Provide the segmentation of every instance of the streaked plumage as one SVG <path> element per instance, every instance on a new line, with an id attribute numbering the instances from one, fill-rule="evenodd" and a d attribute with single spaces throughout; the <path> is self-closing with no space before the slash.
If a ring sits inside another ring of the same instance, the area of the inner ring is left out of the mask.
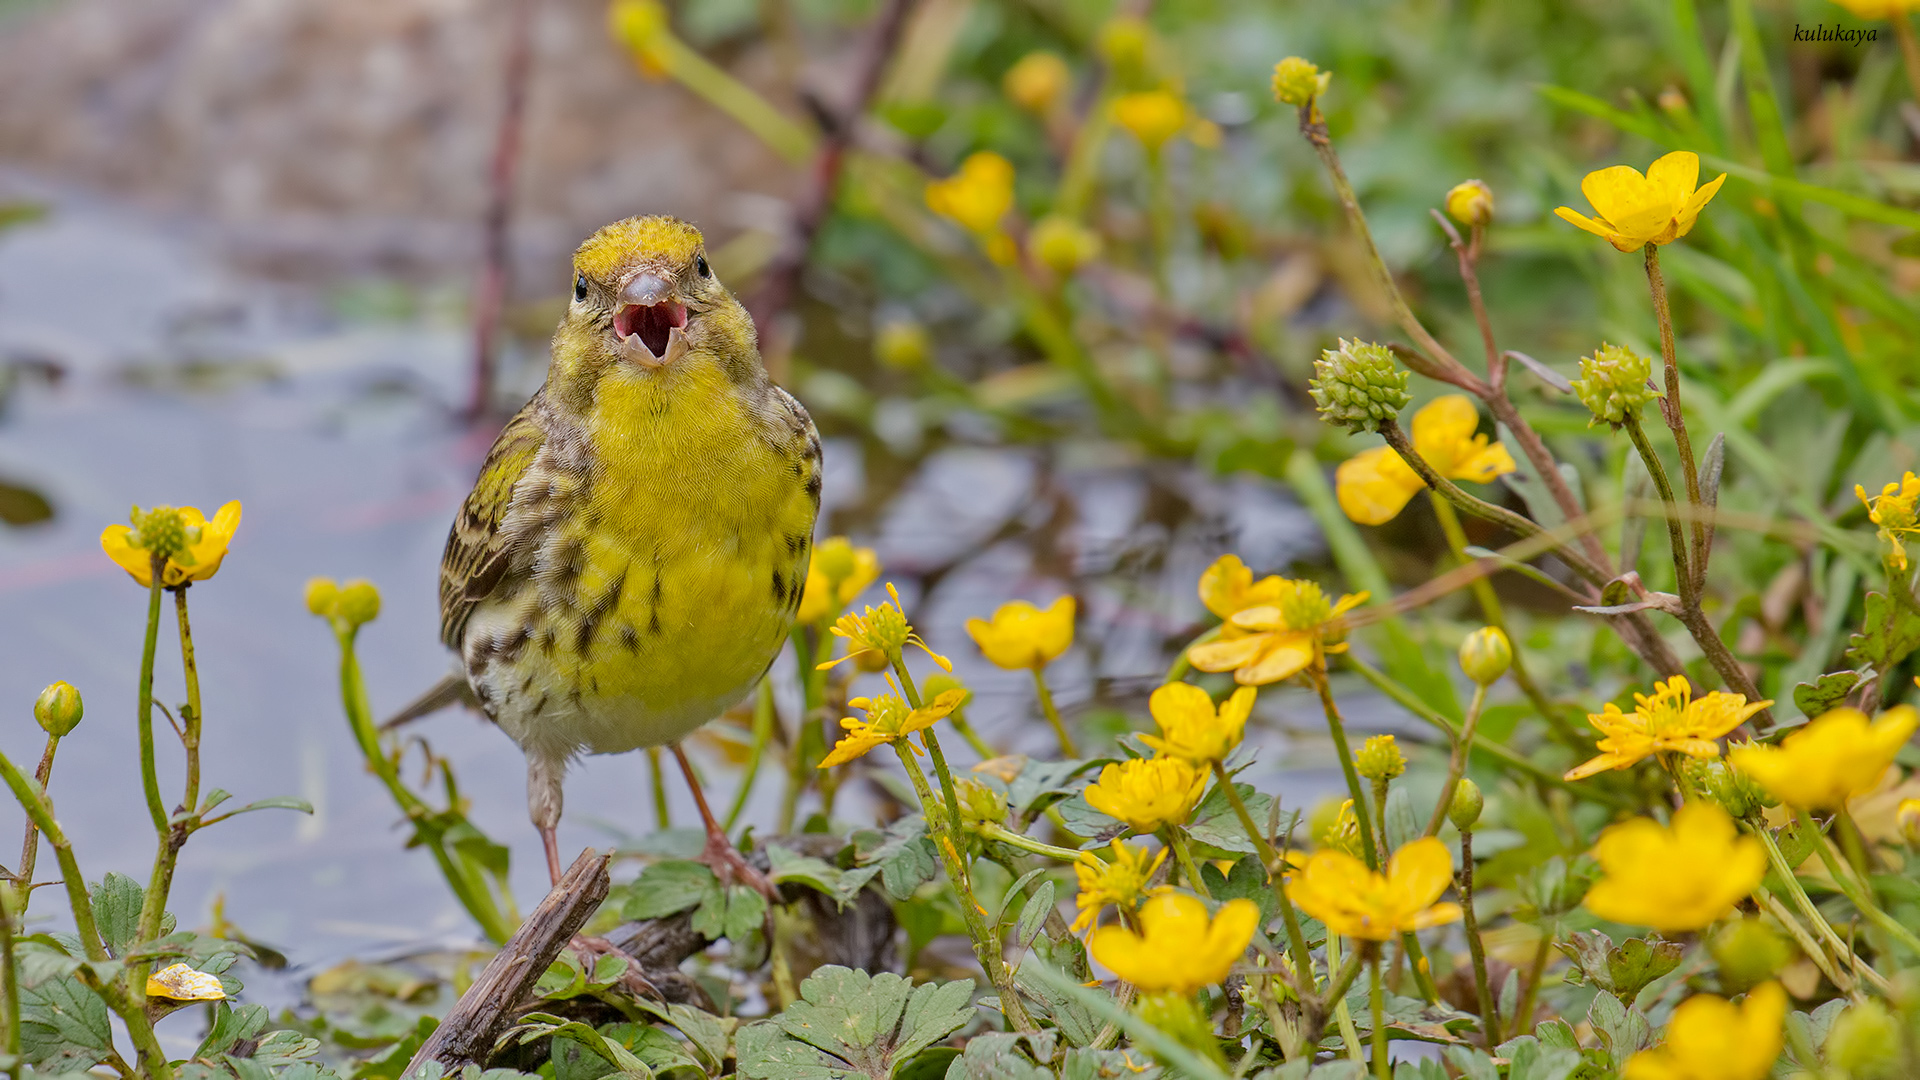
<path id="1" fill-rule="evenodd" d="M 751 318 L 708 270 L 699 231 L 672 218 L 644 217 L 605 226 L 575 252 L 575 297 L 555 336 L 547 382 L 501 432 L 449 535 L 441 573 L 442 638 L 459 653 L 469 686 L 484 709 L 528 754 L 530 815 L 549 839 L 560 812 L 562 774 L 572 756 L 675 743 L 749 693 L 784 641 L 804 584 L 821 483 L 819 438 L 804 408 L 769 379 L 759 360 Z"/>

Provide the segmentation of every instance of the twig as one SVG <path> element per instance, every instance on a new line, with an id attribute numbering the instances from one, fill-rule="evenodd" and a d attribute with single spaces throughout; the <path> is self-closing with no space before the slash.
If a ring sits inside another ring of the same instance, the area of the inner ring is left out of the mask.
<path id="1" fill-rule="evenodd" d="M 546 896 L 483 971 L 409 1063 L 403 1076 L 411 1076 L 430 1060 L 440 1062 L 450 1074 L 470 1064 L 484 1065 L 501 1034 L 510 1026 L 523 999 L 561 951 L 598 908 L 611 889 L 607 868 L 609 857 L 590 848 L 582 852 L 551 892 Z"/>
<path id="2" fill-rule="evenodd" d="M 490 166 L 488 201 L 483 227 L 483 264 L 473 309 L 473 365 L 470 397 L 464 414 L 471 420 L 486 414 L 491 400 L 497 332 L 507 287 L 512 200 L 520 150 L 527 87 L 531 66 L 531 24 L 535 0 L 511 0 L 507 9 L 507 49 L 503 71 L 504 100 Z"/>

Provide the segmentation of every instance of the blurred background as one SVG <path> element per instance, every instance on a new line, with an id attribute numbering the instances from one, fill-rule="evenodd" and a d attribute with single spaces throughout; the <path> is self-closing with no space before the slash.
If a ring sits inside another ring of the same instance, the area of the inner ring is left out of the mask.
<path id="1" fill-rule="evenodd" d="M 1482 272 L 1500 341 L 1565 374 L 1603 338 L 1654 351 L 1640 266 L 1552 218 L 1589 168 L 1694 148 L 1710 174 L 1739 169 L 1689 244 L 1666 248 L 1688 363 L 1711 425 L 1731 430 L 1727 503 L 1767 513 L 1847 513 L 1855 475 L 1874 486 L 1915 463 L 1916 115 L 1893 41 L 1796 43 L 1795 26 L 1873 24 L 1823 0 L 1716 3 L 1361 0 L 1341 4 L 1039 0 L 705 0 L 667 5 L 587 0 L 0 0 L 0 740 L 19 758 L 38 745 L 26 711 L 41 685 L 65 678 L 86 694 L 89 722 L 67 743 L 52 791 L 90 876 L 146 865 L 132 718 L 145 594 L 100 554 L 97 534 L 134 504 L 245 505 L 231 559 L 193 594 L 206 693 L 208 777 L 243 799 L 293 793 L 317 812 L 242 817 L 186 849 L 175 904 L 187 925 L 223 917 L 303 965 L 473 935 L 425 854 L 403 850 L 394 811 L 361 767 L 340 712 L 333 641 L 300 601 L 308 576 L 371 578 L 387 604 L 359 639 L 376 711 L 396 710 L 449 666 L 437 639 L 436 570 L 447 527 L 501 421 L 539 384 L 578 242 L 599 225 L 635 213 L 675 213 L 705 229 L 717 272 L 755 312 L 769 369 L 811 409 L 827 442 L 822 531 L 874 546 L 921 629 L 976 691 L 975 722 L 999 746 L 1051 746 L 1024 674 L 988 668 L 961 629 L 1007 598 L 1080 598 L 1079 644 L 1054 675 L 1063 708 L 1087 732 L 1120 730 L 1203 616 L 1192 589 L 1200 569 L 1229 550 L 1264 572 L 1331 576 L 1324 530 L 1285 473 L 1296 450 L 1329 467 L 1367 443 L 1318 426 L 1304 390 L 1314 357 L 1338 338 L 1397 334 L 1296 119 L 1267 89 L 1274 62 L 1296 53 L 1335 73 L 1322 107 L 1382 250 L 1430 327 L 1464 357 L 1478 350 L 1452 256 L 1429 212 L 1459 180 L 1484 178 L 1498 205 Z M 523 904 L 545 886 L 515 747 L 473 715 L 450 711 L 409 729 L 454 764 L 482 827 L 511 845 Z M 1784 680 L 1826 670 L 1787 642 L 1800 619 L 1832 639 L 1844 622 L 1804 603 L 1844 568 L 1758 551 L 1727 625 Z M 1296 691 L 1262 696 L 1262 787 L 1306 807 L 1334 788 L 1331 753 L 1310 700 Z M 643 757 L 587 760 L 569 783 L 563 845 L 629 841 L 653 829 Z M 1620 648 L 1520 578 L 1499 583 L 1520 627 L 1576 687 Z M 983 232 L 929 210 L 925 189 L 983 150 L 1012 163 L 1012 212 Z M 1588 439 L 1585 412 L 1539 379 L 1516 393 L 1539 428 L 1599 485 L 1620 479 L 1617 452 Z M 1425 581 L 1448 557 L 1435 520 L 1420 504 L 1365 539 L 1390 581 Z M 696 755 L 724 790 L 740 735 L 712 727 Z M 1400 714 L 1352 689 L 1355 732 L 1399 730 Z M 1125 120 L 1115 101 L 1155 93 L 1175 102 L 1169 117 Z M 1430 611 L 1421 632 L 1443 643 L 1459 596 Z"/>

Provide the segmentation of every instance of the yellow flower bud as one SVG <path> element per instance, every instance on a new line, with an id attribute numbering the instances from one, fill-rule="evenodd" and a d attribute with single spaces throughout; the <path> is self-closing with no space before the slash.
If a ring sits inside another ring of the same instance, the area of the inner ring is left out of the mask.
<path id="1" fill-rule="evenodd" d="M 608 8 L 608 30 L 611 37 L 629 49 L 637 66 L 643 74 L 652 79 L 662 79 L 668 74 L 666 53 L 672 38 L 668 15 L 663 5 L 656 0 L 615 0 Z"/>
<path id="2" fill-rule="evenodd" d="M 1180 98 L 1164 90 L 1125 94 L 1113 100 L 1112 109 L 1115 122 L 1128 131 L 1151 153 L 1157 153 L 1165 143 L 1186 126 L 1188 110 Z"/>
<path id="3" fill-rule="evenodd" d="M 972 693 L 955 675 L 941 671 L 937 671 L 920 681 L 920 689 L 924 700 L 933 700 L 941 697 L 949 691 L 959 691 L 961 695 L 954 707 L 956 711 L 964 707 L 971 701 Z"/>
<path id="4" fill-rule="evenodd" d="M 979 237 L 998 235 L 1001 220 L 1013 207 L 1015 174 L 1011 162 L 997 153 L 982 151 L 970 155 L 950 178 L 929 182 L 923 196 L 929 209 L 958 223 Z"/>
<path id="5" fill-rule="evenodd" d="M 1510 667 L 1512 660 L 1511 644 L 1505 633 L 1497 627 L 1487 626 L 1469 634 L 1460 647 L 1458 653 L 1458 660 L 1463 671 L 1480 686 L 1489 686 L 1498 681 Z"/>
<path id="6" fill-rule="evenodd" d="M 1341 800 L 1328 799 L 1318 805 L 1309 819 L 1309 833 L 1316 847 L 1339 851 L 1357 858 L 1363 849 L 1358 830 L 1358 823 L 1351 799 Z"/>
<path id="7" fill-rule="evenodd" d="M 1473 179 L 1462 182 L 1450 189 L 1446 196 L 1445 207 L 1448 214 L 1463 225 L 1484 227 L 1491 222 L 1494 209 L 1493 196 L 1489 187 L 1481 180 Z"/>
<path id="8" fill-rule="evenodd" d="M 874 340 L 874 356 L 883 366 L 902 371 L 914 371 L 925 367 L 932 355 L 932 342 L 926 328 L 915 321 L 903 319 L 889 322 L 881 327 Z"/>
<path id="9" fill-rule="evenodd" d="M 1029 53 L 1009 68 L 1001 84 L 1008 99 L 1029 112 L 1043 115 L 1052 111 L 1070 85 L 1072 76 L 1067 62 L 1055 53 L 1043 50 Z"/>
<path id="10" fill-rule="evenodd" d="M 314 577 L 307 583 L 304 594 L 306 605 L 311 614 L 325 618 L 331 617 L 335 610 L 339 592 L 338 584 L 331 578 Z"/>
<path id="11" fill-rule="evenodd" d="M 1042 668 L 1060 656 L 1072 645 L 1076 603 L 1071 596 L 1061 596 L 1044 610 L 1026 601 L 1011 601 L 1000 606 L 989 620 L 975 618 L 967 620 L 966 629 L 989 661 L 1007 670 Z"/>
<path id="12" fill-rule="evenodd" d="M 1406 760 L 1399 750 L 1394 736 L 1382 734 L 1368 738 L 1355 758 L 1355 767 L 1360 775 L 1372 780 L 1390 780 L 1405 774 Z"/>
<path id="13" fill-rule="evenodd" d="M 1061 276 L 1070 275 L 1080 266 L 1098 257 L 1102 247 L 1100 236 L 1063 215 L 1050 215 L 1036 222 L 1028 236 L 1028 248 L 1033 257 Z"/>
<path id="14" fill-rule="evenodd" d="M 1484 809 L 1484 796 L 1478 785 L 1471 779 L 1463 777 L 1456 787 L 1454 797 L 1448 811 L 1449 820 L 1463 833 L 1471 829 L 1478 821 Z"/>
<path id="15" fill-rule="evenodd" d="M 372 621 L 380 615 L 381 597 L 376 587 L 366 580 L 353 580 L 339 588 L 335 609 L 338 616 L 354 628 Z"/>
<path id="16" fill-rule="evenodd" d="M 1331 78 L 1331 72 L 1322 72 L 1312 63 L 1298 56 L 1284 58 L 1276 65 L 1272 79 L 1272 90 L 1277 101 L 1294 106 L 1305 106 L 1326 92 Z"/>
<path id="17" fill-rule="evenodd" d="M 1901 801 L 1896 810 L 1896 823 L 1902 837 L 1909 845 L 1920 846 L 1920 798 L 1909 798 Z"/>
<path id="18" fill-rule="evenodd" d="M 63 737 L 71 732 L 83 717 L 83 701 L 77 689 L 64 681 L 56 681 L 42 690 L 34 705 L 34 715 L 37 722 L 50 736 Z"/>

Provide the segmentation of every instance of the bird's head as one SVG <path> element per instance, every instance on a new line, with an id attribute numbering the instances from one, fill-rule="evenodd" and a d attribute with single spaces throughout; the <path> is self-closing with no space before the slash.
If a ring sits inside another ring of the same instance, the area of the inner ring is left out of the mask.
<path id="1" fill-rule="evenodd" d="M 625 219 L 599 229 L 574 252 L 572 300 L 556 341 L 554 374 L 592 380 L 614 367 L 631 367 L 633 374 L 666 372 L 696 356 L 722 364 L 738 380 L 759 370 L 751 318 L 713 274 L 699 229 L 670 216 L 644 216 Z"/>

